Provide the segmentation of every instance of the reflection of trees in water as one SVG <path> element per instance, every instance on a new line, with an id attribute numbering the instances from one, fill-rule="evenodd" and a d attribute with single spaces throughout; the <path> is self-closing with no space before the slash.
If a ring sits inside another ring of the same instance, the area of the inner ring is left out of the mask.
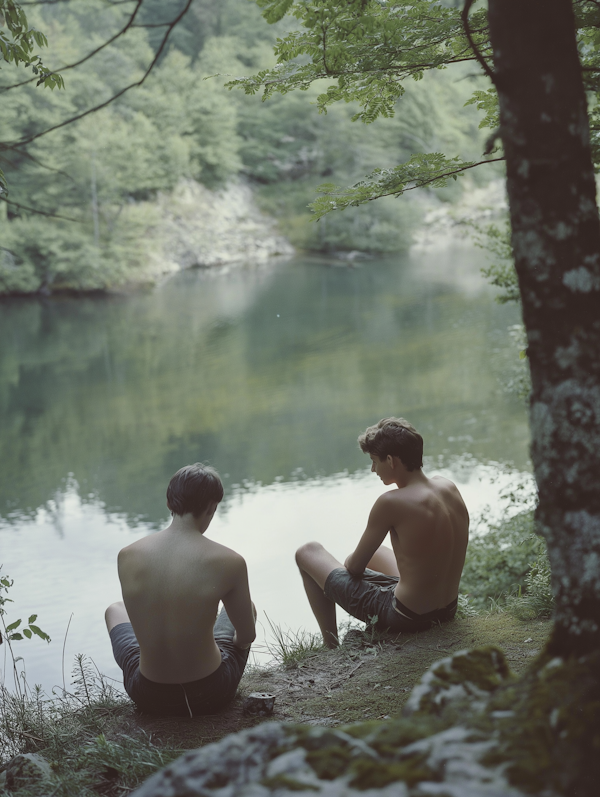
<path id="1" fill-rule="evenodd" d="M 521 407 L 499 394 L 489 343 L 496 329 L 506 329 L 515 311 L 495 304 L 488 295 L 466 298 L 451 290 L 412 282 L 399 263 L 392 260 L 349 270 L 297 262 L 268 273 L 245 271 L 218 279 L 204 279 L 200 273 L 184 274 L 147 296 L 97 300 L 22 301 L 5 305 L 0 324 L 1 369 L 0 373 L 2 514 L 30 512 L 53 497 L 72 472 L 83 497 L 91 493 L 111 509 L 156 520 L 164 518 L 164 493 L 169 476 L 184 463 L 200 459 L 213 462 L 233 485 L 246 479 L 267 484 L 300 468 L 309 476 L 365 467 L 355 442 L 358 431 L 384 414 L 405 414 L 424 432 L 428 455 L 469 451 L 481 458 L 524 460 L 525 417 Z"/>

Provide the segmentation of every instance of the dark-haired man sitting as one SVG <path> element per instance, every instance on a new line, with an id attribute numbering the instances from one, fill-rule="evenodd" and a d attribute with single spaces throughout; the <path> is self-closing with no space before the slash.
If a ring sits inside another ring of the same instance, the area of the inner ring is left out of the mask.
<path id="1" fill-rule="evenodd" d="M 306 543 L 297 551 L 296 558 L 311 607 L 320 627 L 325 645 L 331 649 L 339 645 L 336 617 L 336 603 L 357 619 L 394 632 L 425 630 L 434 623 L 452 620 L 457 610 L 458 590 L 468 542 L 469 515 L 459 491 L 450 480 L 440 477 L 428 478 L 422 471 L 423 440 L 414 427 L 402 418 L 385 418 L 358 437 L 360 448 L 372 459 L 372 469 L 386 485 L 396 485 L 396 489 L 383 493 L 374 504 L 365 530 L 356 548 L 346 559 L 344 565 L 338 561 L 317 542 Z M 389 532 L 392 549 L 381 545 Z"/>
<path id="2" fill-rule="evenodd" d="M 124 601 L 112 604 L 106 611 L 106 621 L 116 661 L 123 671 L 125 690 L 141 710 L 154 714 L 187 716 L 214 713 L 234 697 L 246 664 L 251 643 L 255 640 L 255 610 L 250 597 L 246 565 L 242 557 L 230 549 L 203 536 L 224 493 L 217 471 L 197 462 L 179 470 L 170 481 L 167 492 L 167 505 L 172 514 L 172 523 L 164 531 L 146 536 L 121 550 L 118 557 L 118 569 Z M 215 622 L 220 600 L 224 607 Z"/>

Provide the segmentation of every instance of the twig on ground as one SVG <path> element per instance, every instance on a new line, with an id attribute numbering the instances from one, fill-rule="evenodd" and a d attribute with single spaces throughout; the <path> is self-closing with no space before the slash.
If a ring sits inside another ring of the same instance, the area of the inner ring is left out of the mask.
<path id="1" fill-rule="evenodd" d="M 341 678 L 327 685 L 328 689 L 330 689 L 335 686 L 352 677 L 355 672 L 361 667 L 364 662 L 361 661 L 348 673 Z"/>

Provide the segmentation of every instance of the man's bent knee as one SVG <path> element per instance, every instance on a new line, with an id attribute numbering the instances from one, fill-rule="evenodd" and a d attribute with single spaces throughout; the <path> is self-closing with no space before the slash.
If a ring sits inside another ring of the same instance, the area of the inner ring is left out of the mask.
<path id="1" fill-rule="evenodd" d="M 125 622 L 129 622 L 129 618 L 123 601 L 119 601 L 112 604 L 106 609 L 105 616 L 105 621 L 109 632 L 117 625 Z"/>
<path id="2" fill-rule="evenodd" d="M 297 565 L 302 569 L 304 564 L 312 558 L 319 555 L 319 553 L 325 550 L 321 544 L 315 541 L 314 541 L 303 544 L 296 552 L 295 557 Z"/>

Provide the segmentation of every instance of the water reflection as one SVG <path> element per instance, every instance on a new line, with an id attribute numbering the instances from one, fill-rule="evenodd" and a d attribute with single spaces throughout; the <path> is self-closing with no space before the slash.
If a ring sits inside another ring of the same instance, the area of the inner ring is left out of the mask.
<path id="1" fill-rule="evenodd" d="M 149 294 L 126 297 L 4 301 L 0 307 L 0 539 L 4 570 L 16 579 L 14 596 L 20 616 L 39 610 L 41 626 L 55 637 L 50 649 L 24 643 L 31 680 L 60 684 L 60 648 L 71 611 L 75 614 L 67 642 L 67 667 L 73 652 L 90 652 L 101 668 L 115 675 L 101 622 L 104 606 L 119 595 L 114 562 L 118 548 L 166 522 L 165 491 L 170 475 L 182 465 L 196 460 L 211 461 L 224 476 L 227 498 L 212 533 L 248 558 L 255 601 L 263 608 L 273 605 L 272 620 L 292 627 L 312 624 L 293 565 L 293 549 L 308 538 L 319 538 L 342 557 L 350 549 L 381 486 L 365 474 L 365 459 L 355 443 L 358 432 L 385 414 L 404 414 L 423 433 L 431 467 L 448 467 L 465 484 L 473 484 L 471 503 L 498 492 L 490 483 L 489 461 L 512 462 L 519 471 L 528 469 L 526 416 L 523 406 L 501 388 L 515 354 L 505 329 L 519 319 L 515 308 L 498 305 L 478 275 L 478 253 L 460 250 L 370 261 L 353 270 L 312 258 L 265 267 L 241 269 L 217 276 L 198 271 L 181 274 Z"/>
<path id="2" fill-rule="evenodd" d="M 482 460 L 509 460 L 527 467 L 527 432 L 524 408 L 502 392 L 500 378 L 513 353 L 505 329 L 518 316 L 514 308 L 496 305 L 487 290 L 474 295 L 420 276 L 414 261 L 390 259 L 370 262 L 359 269 L 331 268 L 315 261 L 297 260 L 277 268 L 238 271 L 217 279 L 198 271 L 183 273 L 152 294 L 127 298 L 4 302 L 0 320 L 0 447 L 0 515 L 6 518 L 31 514 L 63 490 L 68 474 L 73 474 L 84 495 L 99 499 L 110 511 L 155 523 L 163 516 L 165 483 L 182 462 L 209 460 L 226 476 L 227 487 L 247 480 L 268 485 L 280 476 L 287 480 L 299 469 L 309 478 L 364 467 L 356 442 L 357 432 L 383 415 L 402 413 L 424 433 L 429 456 L 470 453 Z"/>

